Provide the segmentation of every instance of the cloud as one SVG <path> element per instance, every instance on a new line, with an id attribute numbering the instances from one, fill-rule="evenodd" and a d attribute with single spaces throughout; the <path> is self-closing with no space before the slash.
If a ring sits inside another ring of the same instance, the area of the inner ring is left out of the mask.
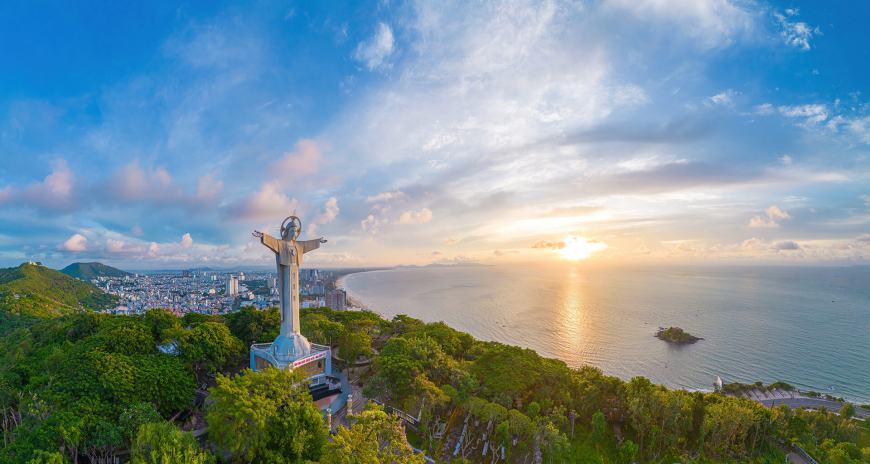
<path id="1" fill-rule="evenodd" d="M 297 199 L 291 199 L 285 194 L 279 190 L 279 184 L 275 182 L 267 182 L 261 186 L 260 190 L 229 205 L 225 210 L 226 216 L 235 221 L 269 221 L 290 215 L 297 207 Z"/>
<path id="2" fill-rule="evenodd" d="M 399 224 L 420 224 L 429 222 L 432 218 L 432 212 L 428 208 L 424 208 L 418 212 L 419 211 L 408 211 L 402 214 L 397 222 Z"/>
<path id="3" fill-rule="evenodd" d="M 748 239 L 743 241 L 740 246 L 743 251 L 750 252 L 762 251 L 767 249 L 767 247 L 762 241 L 757 239 L 753 237 L 754 238 Z"/>
<path id="4" fill-rule="evenodd" d="M 229 244 L 225 244 L 217 247 L 217 251 L 220 252 L 224 252 L 228 250 L 229 248 Z"/>
<path id="5" fill-rule="evenodd" d="M 536 249 L 549 249 L 556 250 L 564 248 L 566 245 L 565 241 L 554 241 L 540 240 L 534 244 L 531 248 Z"/>
<path id="6" fill-rule="evenodd" d="M 774 246 L 775 250 L 785 251 L 792 250 L 798 250 L 802 248 L 799 245 L 793 241 L 785 241 L 777 242 Z"/>
<path id="7" fill-rule="evenodd" d="M 734 103 L 733 99 L 738 93 L 729 89 L 729 90 L 707 98 L 708 105 L 717 105 L 722 106 L 733 107 Z"/>
<path id="8" fill-rule="evenodd" d="M 493 254 L 497 256 L 503 256 L 505 255 L 519 253 L 519 251 L 517 250 L 495 250 L 494 249 Z"/>
<path id="9" fill-rule="evenodd" d="M 174 185 L 174 180 L 165 168 L 159 166 L 154 169 L 147 171 L 138 164 L 140 160 L 136 159 L 114 172 L 109 181 L 108 188 L 110 195 L 106 196 L 106 201 L 120 201 L 128 203 L 134 203 L 151 200 L 161 203 L 173 203 L 183 198 L 183 191 Z"/>
<path id="10" fill-rule="evenodd" d="M 647 1 L 625 0 L 608 0 L 605 5 L 614 6 L 631 11 L 639 18 L 655 21 L 662 21 L 679 25 L 677 29 L 669 28 L 670 33 L 685 33 L 694 40 L 698 46 L 705 48 L 723 47 L 732 44 L 734 37 L 752 31 L 755 27 L 756 6 L 751 2 L 736 2 L 728 0 L 661 0 Z"/>
<path id="11" fill-rule="evenodd" d="M 182 237 L 181 243 L 183 247 L 188 249 L 192 247 L 193 243 L 193 239 L 189 233 L 185 233 Z"/>
<path id="12" fill-rule="evenodd" d="M 130 230 L 129 235 L 136 237 L 139 237 L 145 234 L 143 232 L 142 230 L 138 225 L 134 225 L 132 229 Z"/>
<path id="13" fill-rule="evenodd" d="M 828 113 L 826 105 L 820 104 L 806 104 L 808 105 L 788 106 L 781 106 L 778 108 L 781 114 L 788 117 L 806 117 L 809 124 L 817 124 L 827 119 Z"/>
<path id="14" fill-rule="evenodd" d="M 8 202 L 18 193 L 18 199 L 23 203 L 38 208 L 58 212 L 68 212 L 77 207 L 76 178 L 65 159 L 59 158 L 51 161 L 52 172 L 41 182 L 35 182 L 30 184 L 19 193 L 9 187 L 0 192 L 0 202 L 5 196 Z"/>
<path id="15" fill-rule="evenodd" d="M 197 188 L 195 193 L 193 196 L 193 200 L 200 205 L 210 205 L 216 203 L 223 191 L 223 182 L 220 180 L 215 180 L 214 177 L 221 171 L 217 170 L 212 173 L 206 174 L 197 179 Z"/>
<path id="16" fill-rule="evenodd" d="M 457 243 L 461 241 L 461 238 L 457 238 L 452 236 L 444 240 L 444 243 L 448 245 L 452 245 Z"/>
<path id="17" fill-rule="evenodd" d="M 131 254 L 142 253 L 145 249 L 141 243 L 130 243 L 118 240 L 107 239 L 106 243 L 105 252 L 112 254 L 127 253 Z"/>
<path id="18" fill-rule="evenodd" d="M 768 208 L 765 213 L 767 217 L 763 217 L 760 215 L 756 216 L 750 220 L 749 227 L 779 227 L 779 221 L 783 219 L 789 219 L 792 217 L 785 211 L 781 210 L 778 206 L 775 205 Z"/>
<path id="19" fill-rule="evenodd" d="M 778 158 L 779 162 L 784 165 L 789 166 L 791 165 L 793 161 L 792 157 L 788 155 L 781 156 L 783 157 Z"/>
<path id="20" fill-rule="evenodd" d="M 370 215 L 361 222 L 361 227 L 363 232 L 368 234 L 375 235 L 379 232 L 380 226 L 386 222 L 373 216 L 374 215 Z"/>
<path id="21" fill-rule="evenodd" d="M 863 234 L 854 239 L 860 242 L 870 242 L 870 234 Z"/>
<path id="22" fill-rule="evenodd" d="M 769 103 L 764 104 L 755 106 L 754 109 L 754 113 L 758 115 L 769 115 L 773 113 L 774 109 L 773 105 Z"/>
<path id="23" fill-rule="evenodd" d="M 157 243 L 153 242 L 151 242 L 148 248 L 147 256 L 150 258 L 154 258 L 159 257 L 162 251 L 161 248 Z"/>
<path id="24" fill-rule="evenodd" d="M 823 35 L 818 28 L 813 29 L 804 22 L 796 22 L 789 21 L 787 17 L 779 13 L 773 13 L 780 30 L 780 34 L 786 44 L 792 46 L 797 47 L 804 51 L 810 50 L 810 45 L 809 41 L 813 38 L 813 35 Z M 793 13 L 788 16 L 798 15 L 796 8 Z"/>
<path id="25" fill-rule="evenodd" d="M 372 71 L 377 68 L 385 67 L 389 67 L 385 60 L 393 53 L 395 43 L 392 29 L 386 23 L 380 22 L 374 35 L 366 41 L 360 42 L 352 56 L 354 59 L 363 63 Z"/>
<path id="26" fill-rule="evenodd" d="M 80 234 L 76 233 L 65 242 L 56 246 L 57 251 L 76 252 L 83 252 L 92 250 L 94 248 L 91 243 L 88 242 L 87 238 Z"/>
<path id="27" fill-rule="evenodd" d="M 272 164 L 269 170 L 269 174 L 275 177 L 280 177 L 294 179 L 307 175 L 317 174 L 318 170 L 318 165 L 321 160 L 324 148 L 315 141 L 307 139 L 301 139 L 296 144 L 296 152 L 286 152 L 282 158 Z"/>
<path id="28" fill-rule="evenodd" d="M 384 192 L 371 196 L 367 197 L 366 202 L 370 203 L 383 202 L 403 201 L 408 197 L 400 189 L 395 192 Z"/>
<path id="29" fill-rule="evenodd" d="M 317 232 L 317 225 L 323 225 L 333 221 L 339 213 L 339 209 L 337 205 L 337 199 L 332 196 L 325 204 L 323 213 L 316 216 L 309 226 L 308 234 L 315 235 Z"/>

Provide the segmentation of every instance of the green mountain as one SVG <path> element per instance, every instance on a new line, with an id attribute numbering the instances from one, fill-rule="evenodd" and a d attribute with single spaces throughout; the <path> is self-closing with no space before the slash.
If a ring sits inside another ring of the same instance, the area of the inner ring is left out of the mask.
<path id="1" fill-rule="evenodd" d="M 74 278 L 79 278 L 85 280 L 90 280 L 96 277 L 120 277 L 129 276 L 133 274 L 99 263 L 96 262 L 92 263 L 74 263 L 59 271 Z"/>
<path id="2" fill-rule="evenodd" d="M 53 317 L 84 309 L 97 310 L 115 306 L 120 298 L 104 292 L 92 284 L 80 281 L 58 271 L 41 266 L 24 263 L 16 268 L 0 268 L 0 313 L 7 313 L 45 317 Z"/>

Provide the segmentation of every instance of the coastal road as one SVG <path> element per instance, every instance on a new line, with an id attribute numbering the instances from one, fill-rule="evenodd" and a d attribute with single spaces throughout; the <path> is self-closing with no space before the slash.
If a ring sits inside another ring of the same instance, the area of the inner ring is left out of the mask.
<path id="1" fill-rule="evenodd" d="M 815 408 L 820 406 L 824 406 L 830 410 L 838 412 L 844 403 L 819 398 L 797 397 L 795 398 L 761 399 L 756 400 L 768 407 L 772 406 L 778 406 L 782 404 L 786 404 L 793 409 L 801 406 Z M 855 418 L 866 419 L 870 416 L 870 410 L 856 407 L 856 411 Z"/>

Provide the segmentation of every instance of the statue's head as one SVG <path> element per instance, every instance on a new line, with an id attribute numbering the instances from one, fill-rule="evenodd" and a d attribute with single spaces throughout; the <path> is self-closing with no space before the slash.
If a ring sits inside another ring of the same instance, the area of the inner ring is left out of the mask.
<path id="1" fill-rule="evenodd" d="M 299 231 L 301 225 L 301 221 L 295 216 L 291 216 L 286 219 L 282 225 L 281 230 L 281 236 L 283 240 L 294 240 L 298 237 Z"/>

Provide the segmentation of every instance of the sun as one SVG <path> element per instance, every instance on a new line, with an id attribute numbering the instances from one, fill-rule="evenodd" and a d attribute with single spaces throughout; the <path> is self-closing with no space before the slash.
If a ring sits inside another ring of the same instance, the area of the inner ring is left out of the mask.
<path id="1" fill-rule="evenodd" d="M 573 235 L 564 239 L 565 246 L 558 251 L 562 258 L 568 260 L 578 260 L 590 258 L 591 254 L 608 248 L 608 245 L 602 242 L 589 241 L 586 237 Z"/>

